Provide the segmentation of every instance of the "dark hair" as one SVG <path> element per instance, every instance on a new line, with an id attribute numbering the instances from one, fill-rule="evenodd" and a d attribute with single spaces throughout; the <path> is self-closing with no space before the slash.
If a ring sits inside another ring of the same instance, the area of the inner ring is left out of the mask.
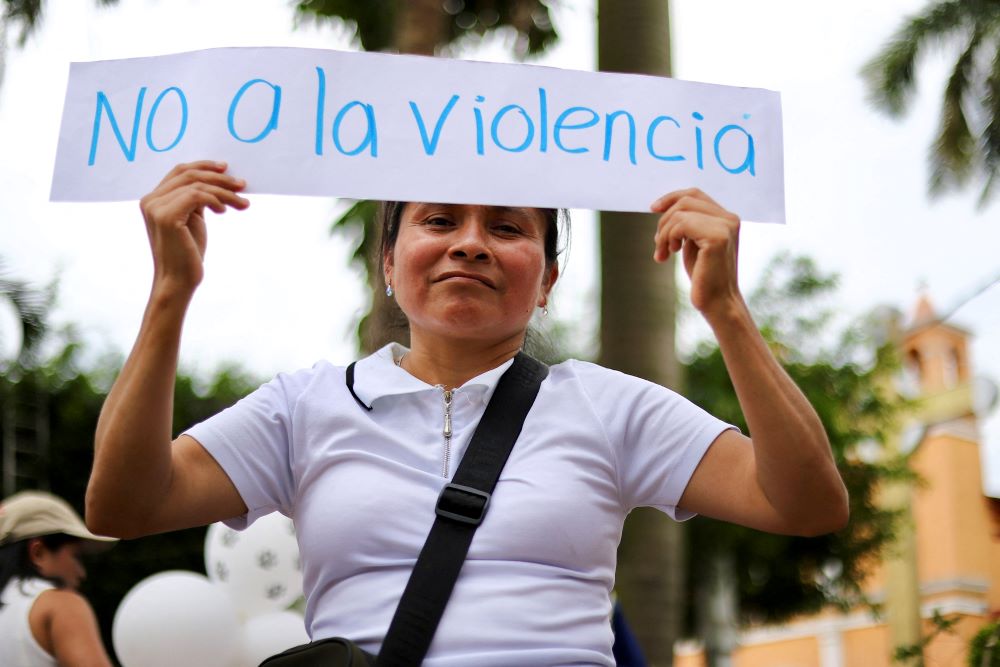
<path id="1" fill-rule="evenodd" d="M 384 257 L 393 250 L 398 236 L 402 212 L 408 202 L 392 201 L 381 201 L 379 205 L 376 221 L 380 230 L 379 257 L 380 267 L 384 261 Z M 537 208 L 543 215 L 547 224 L 544 241 L 544 253 L 547 265 L 551 265 L 557 262 L 562 250 L 559 245 L 560 221 L 567 230 L 567 237 L 570 220 L 567 209 L 543 208 Z"/>
<path id="2" fill-rule="evenodd" d="M 78 538 L 60 533 L 41 536 L 22 540 L 0 547 L 0 591 L 4 590 L 10 580 L 15 578 L 23 580 L 34 578 L 40 578 L 48 581 L 61 588 L 65 586 L 65 582 L 57 578 L 43 576 L 32 562 L 28 552 L 28 546 L 31 539 L 39 539 L 48 550 L 55 551 L 68 544 L 82 541 Z M 0 600 L 0 607 L 4 606 Z"/>

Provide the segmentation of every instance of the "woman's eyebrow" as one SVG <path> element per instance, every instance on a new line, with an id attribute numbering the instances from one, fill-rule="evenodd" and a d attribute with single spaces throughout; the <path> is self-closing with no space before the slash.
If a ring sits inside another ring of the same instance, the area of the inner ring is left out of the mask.
<path id="1" fill-rule="evenodd" d="M 524 207 L 498 206 L 492 206 L 489 208 L 498 213 L 512 213 L 530 217 L 533 209 Z"/>

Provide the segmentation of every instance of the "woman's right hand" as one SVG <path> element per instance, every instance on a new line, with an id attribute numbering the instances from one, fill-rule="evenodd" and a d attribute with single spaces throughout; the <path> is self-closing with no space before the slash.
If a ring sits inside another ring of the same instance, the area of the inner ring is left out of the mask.
<path id="1" fill-rule="evenodd" d="M 203 261 L 207 240 L 204 212 L 205 207 L 221 215 L 229 207 L 244 211 L 250 202 L 237 194 L 246 186 L 245 182 L 226 173 L 227 167 L 225 163 L 206 160 L 177 165 L 163 179 L 154 190 L 144 197 L 140 203 L 154 260 L 154 290 L 158 289 L 190 296 L 203 278 Z"/>

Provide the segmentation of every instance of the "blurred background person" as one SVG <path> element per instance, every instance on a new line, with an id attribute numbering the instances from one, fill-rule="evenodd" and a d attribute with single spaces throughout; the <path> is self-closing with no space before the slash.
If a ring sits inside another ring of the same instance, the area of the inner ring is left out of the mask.
<path id="1" fill-rule="evenodd" d="M 110 667 L 112 663 L 101 640 L 97 621 L 90 604 L 77 590 L 87 574 L 79 556 L 109 547 L 115 539 L 97 536 L 88 531 L 82 520 L 67 502 L 49 493 L 26 491 L 9 496 L 0 505 L 0 665 L 23 667 L 61 666 L 66 667 Z"/>

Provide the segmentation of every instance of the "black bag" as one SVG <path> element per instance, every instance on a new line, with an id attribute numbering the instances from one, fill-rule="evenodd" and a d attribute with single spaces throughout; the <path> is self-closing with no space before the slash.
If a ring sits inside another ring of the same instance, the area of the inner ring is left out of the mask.
<path id="1" fill-rule="evenodd" d="M 428 648 L 466 556 L 474 534 L 486 513 L 491 495 L 541 385 L 548 372 L 548 367 L 520 351 L 509 369 L 502 375 L 451 482 L 444 487 L 437 501 L 435 521 L 417 560 L 385 637 L 379 657 L 365 652 L 350 640 L 343 638 L 328 638 L 291 648 L 264 661 L 260 667 L 419 667 Z M 346 370 L 347 388 L 361 407 L 370 411 L 372 407 L 364 404 L 353 390 L 354 366 L 353 362 Z"/>
<path id="2" fill-rule="evenodd" d="M 259 667 L 372 667 L 375 663 L 375 656 L 361 649 L 351 641 L 343 638 L 327 638 L 291 648 L 264 661 Z"/>

